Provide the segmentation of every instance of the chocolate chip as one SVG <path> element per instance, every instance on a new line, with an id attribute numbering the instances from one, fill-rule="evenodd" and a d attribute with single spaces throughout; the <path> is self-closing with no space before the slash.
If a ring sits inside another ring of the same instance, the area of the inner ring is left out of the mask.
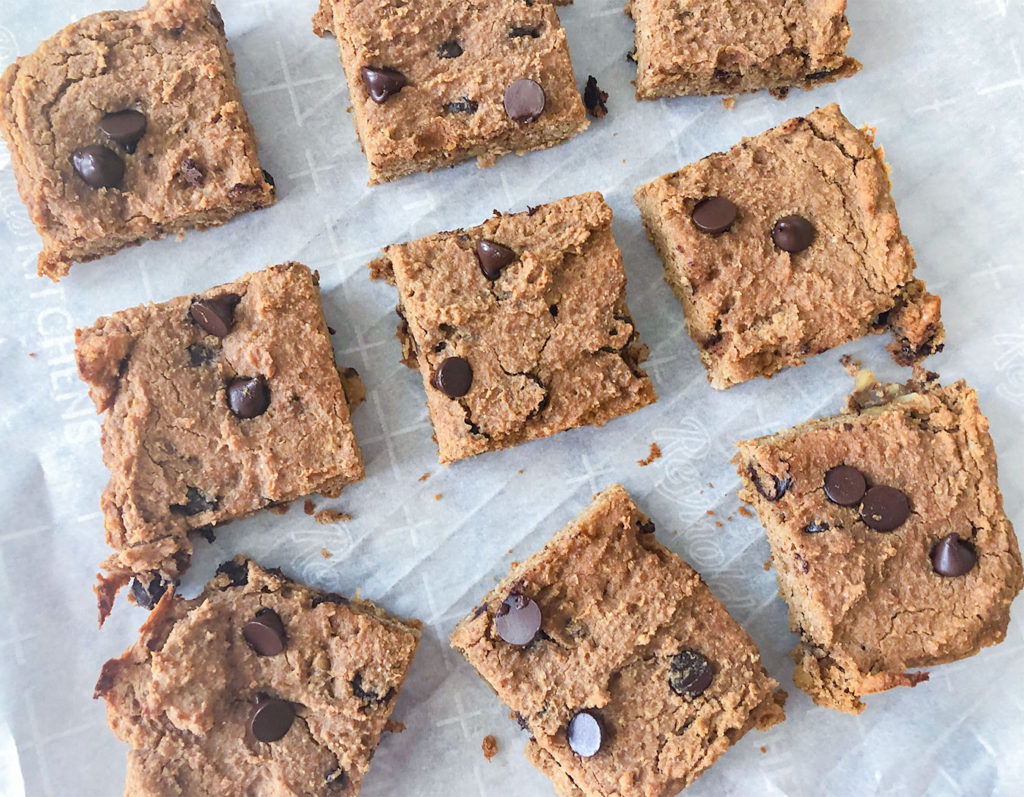
<path id="1" fill-rule="evenodd" d="M 188 346 L 187 350 L 191 367 L 197 367 L 205 365 L 211 362 L 216 356 L 216 351 L 203 344 L 196 343 Z"/>
<path id="2" fill-rule="evenodd" d="M 228 384 L 227 393 L 229 407 L 236 416 L 245 419 L 254 418 L 264 413 L 270 405 L 270 394 L 268 385 L 262 376 L 255 377 L 240 377 L 233 380 Z"/>
<path id="3" fill-rule="evenodd" d="M 710 196 L 702 199 L 695 205 L 691 214 L 691 218 L 694 224 L 700 231 L 710 234 L 719 234 L 728 230 L 737 218 L 738 210 L 733 202 L 721 196 Z"/>
<path id="4" fill-rule="evenodd" d="M 247 584 L 248 580 L 248 569 L 244 562 L 240 563 L 233 559 L 224 562 L 217 568 L 216 573 L 226 575 L 230 581 L 230 586 L 242 586 Z"/>
<path id="5" fill-rule="evenodd" d="M 654 521 L 648 519 L 639 524 L 638 528 L 638 532 L 642 534 L 652 534 L 656 531 Z"/>
<path id="6" fill-rule="evenodd" d="M 133 108 L 107 114 L 99 121 L 99 128 L 107 137 L 116 143 L 127 153 L 133 153 L 139 140 L 143 137 L 146 130 L 147 121 L 145 115 Z"/>
<path id="7" fill-rule="evenodd" d="M 364 685 L 361 673 L 357 672 L 350 683 L 354 696 L 366 705 L 374 705 L 388 702 L 394 694 L 394 688 L 389 688 L 387 692 L 382 696 L 374 690 Z"/>
<path id="8" fill-rule="evenodd" d="M 509 85 L 504 94 L 504 105 L 507 115 L 516 122 L 527 123 L 535 121 L 543 113 L 545 106 L 545 95 L 541 86 L 535 81 L 528 79 L 518 79 Z"/>
<path id="9" fill-rule="evenodd" d="M 859 470 L 851 466 L 841 465 L 832 468 L 827 471 L 824 478 L 824 490 L 827 497 L 831 502 L 844 506 L 854 506 L 861 502 L 867 488 L 865 477 Z"/>
<path id="10" fill-rule="evenodd" d="M 251 648 L 260 656 L 274 656 L 280 654 L 285 649 L 286 641 L 284 626 L 280 616 L 270 608 L 263 608 L 257 612 L 254 619 L 244 625 L 242 631 L 244 637 Z"/>
<path id="11" fill-rule="evenodd" d="M 445 107 L 448 113 L 461 113 L 474 114 L 478 109 L 478 103 L 464 96 L 461 100 L 448 103 Z"/>
<path id="12" fill-rule="evenodd" d="M 195 533 L 201 536 L 209 543 L 214 543 L 216 539 L 214 528 L 212 525 L 205 525 L 194 529 Z"/>
<path id="13" fill-rule="evenodd" d="M 808 248 L 814 242 L 816 235 L 815 229 L 811 222 L 799 215 L 790 215 L 780 219 L 776 222 L 772 231 L 772 239 L 779 248 L 790 253 L 798 253 Z"/>
<path id="14" fill-rule="evenodd" d="M 942 577 L 956 577 L 964 575 L 971 571 L 977 563 L 978 557 L 976 551 L 971 543 L 962 539 L 955 533 L 951 533 L 940 540 L 933 548 L 931 554 L 931 559 L 934 572 Z"/>
<path id="15" fill-rule="evenodd" d="M 71 157 L 71 162 L 76 173 L 90 186 L 94 188 L 111 188 L 120 186 L 125 174 L 125 166 L 121 158 L 109 148 L 101 145 L 91 145 L 75 150 Z"/>
<path id="16" fill-rule="evenodd" d="M 594 756 L 601 748 L 603 735 L 601 724 L 595 715 L 589 711 L 579 711 L 569 722 L 566 735 L 569 748 L 582 757 L 587 758 Z"/>
<path id="17" fill-rule="evenodd" d="M 589 113 L 595 118 L 602 118 L 606 115 L 608 110 L 606 104 L 609 94 L 599 88 L 595 76 L 588 76 L 583 93 L 583 102 Z"/>
<path id="18" fill-rule="evenodd" d="M 522 646 L 531 642 L 540 629 L 542 617 L 540 609 L 536 602 L 518 592 L 512 591 L 495 612 L 494 627 L 498 635 L 506 642 L 513 645 Z"/>
<path id="19" fill-rule="evenodd" d="M 400 71 L 390 68 L 378 68 L 365 66 L 361 70 L 361 78 L 371 99 L 378 104 L 385 102 L 389 97 L 398 93 L 407 83 L 407 79 Z"/>
<path id="20" fill-rule="evenodd" d="M 514 250 L 490 240 L 479 240 L 475 246 L 475 252 L 482 272 L 487 279 L 493 281 L 498 279 L 503 268 L 513 262 L 517 256 Z"/>
<path id="21" fill-rule="evenodd" d="M 534 28 L 529 28 L 521 26 L 513 26 L 508 33 L 509 38 L 522 38 L 526 37 L 533 38 L 538 38 L 540 34 L 538 29 Z"/>
<path id="22" fill-rule="evenodd" d="M 292 705 L 288 702 L 279 698 L 265 697 L 257 701 L 250 720 L 250 727 L 252 734 L 257 740 L 267 743 L 279 740 L 287 733 L 293 722 L 295 714 Z"/>
<path id="23" fill-rule="evenodd" d="M 202 491 L 195 487 L 188 487 L 186 493 L 186 502 L 183 504 L 171 505 L 170 509 L 174 512 L 188 516 L 193 516 L 208 511 L 216 509 L 219 501 L 215 498 L 211 499 L 206 496 Z"/>
<path id="24" fill-rule="evenodd" d="M 462 55 L 464 51 L 462 47 L 458 41 L 453 38 L 442 43 L 438 49 L 438 56 L 443 59 L 449 59 L 458 57 Z"/>
<path id="25" fill-rule="evenodd" d="M 313 596 L 311 600 L 311 607 L 315 608 L 321 604 L 328 603 L 338 605 L 347 605 L 349 602 L 348 598 L 336 593 L 331 593 L 320 593 Z"/>
<path id="26" fill-rule="evenodd" d="M 771 484 L 766 484 L 760 470 L 752 462 L 748 466 L 748 475 L 758 493 L 767 500 L 773 502 L 780 500 L 788 490 L 792 483 L 790 478 L 780 478 L 772 474 L 766 474 L 771 480 Z"/>
<path id="27" fill-rule="evenodd" d="M 179 168 L 181 174 L 186 181 L 194 188 L 201 188 L 204 184 L 206 177 L 196 161 L 190 157 L 183 157 L 180 163 Z"/>
<path id="28" fill-rule="evenodd" d="M 224 338 L 232 331 L 234 324 L 234 310 L 241 299 L 237 294 L 227 293 L 216 297 L 205 299 L 197 299 L 191 303 L 189 312 L 192 319 L 204 331 L 219 338 Z"/>
<path id="29" fill-rule="evenodd" d="M 710 662 L 701 654 L 691 650 L 684 649 L 672 657 L 670 665 L 669 685 L 676 694 L 686 697 L 695 698 L 704 692 L 710 685 L 713 679 L 713 675 Z"/>
<path id="30" fill-rule="evenodd" d="M 131 593 L 137 604 L 141 607 L 147 610 L 153 610 L 167 589 L 168 584 L 156 575 L 147 584 L 141 581 L 139 577 L 133 578 L 131 584 Z"/>
<path id="31" fill-rule="evenodd" d="M 901 491 L 893 487 L 882 485 L 877 485 L 867 490 L 863 497 L 860 511 L 862 519 L 867 526 L 875 530 L 885 532 L 892 531 L 905 522 L 910 512 L 908 497 Z"/>
<path id="32" fill-rule="evenodd" d="M 452 398 L 459 398 L 467 394 L 472 384 L 472 370 L 468 362 L 461 357 L 447 357 L 438 367 L 433 378 L 433 384 L 446 395 Z"/>
<path id="33" fill-rule="evenodd" d="M 806 525 L 803 530 L 806 533 L 811 534 L 822 533 L 830 529 L 830 524 L 826 522 L 813 521 Z"/>
<path id="34" fill-rule="evenodd" d="M 634 46 L 631 50 L 627 51 L 625 55 L 625 60 L 632 63 L 637 64 L 636 53 L 636 47 Z"/>
<path id="35" fill-rule="evenodd" d="M 265 169 L 261 169 L 262 175 L 266 183 L 270 185 L 271 189 L 276 191 L 276 184 L 274 179 L 272 175 Z"/>

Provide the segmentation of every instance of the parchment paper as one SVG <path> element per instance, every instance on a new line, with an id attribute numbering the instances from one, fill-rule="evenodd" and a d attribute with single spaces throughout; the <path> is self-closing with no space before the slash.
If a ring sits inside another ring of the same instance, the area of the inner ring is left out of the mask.
<path id="1" fill-rule="evenodd" d="M 106 729 L 104 707 L 90 698 L 101 664 L 130 645 L 146 613 L 122 601 L 102 632 L 95 626 L 94 573 L 107 552 L 97 500 L 108 477 L 99 457 L 99 424 L 73 363 L 72 331 L 113 310 L 209 287 L 264 265 L 294 258 L 319 269 L 339 362 L 359 369 L 369 394 L 353 418 L 369 476 L 335 500 L 317 503 L 351 513 L 352 521 L 322 527 L 295 505 L 284 517 L 266 513 L 223 529 L 212 546 L 201 541 L 183 591 L 191 596 L 221 561 L 239 550 L 321 588 L 361 594 L 425 623 L 422 645 L 394 714 L 408 729 L 384 739 L 365 784 L 364 795 L 549 795 L 552 787 L 521 755 L 525 737 L 490 690 L 446 643 L 452 626 L 509 566 L 533 552 L 610 482 L 621 481 L 657 523 L 659 537 L 701 571 L 716 594 L 759 643 L 768 668 L 790 691 L 787 722 L 768 733 L 750 733 L 689 790 L 690 795 L 1015 795 L 1024 791 L 1024 624 L 1019 601 L 1005 643 L 969 660 L 937 668 L 927 684 L 868 698 L 868 711 L 856 718 L 818 708 L 791 684 L 790 633 L 758 521 L 737 514 L 732 443 L 838 409 L 851 383 L 837 360 L 849 352 L 890 379 L 908 375 L 890 362 L 878 336 L 817 357 L 809 365 L 723 392 L 711 391 L 630 197 L 634 186 L 822 104 L 838 99 L 851 121 L 875 125 L 891 165 L 896 201 L 928 287 L 941 292 L 949 344 L 928 367 L 977 386 L 997 447 L 1007 511 L 1024 530 L 1024 244 L 1020 213 L 1024 188 L 1024 3 L 1019 0 L 850 0 L 851 53 L 866 65 L 855 78 L 780 102 L 763 93 L 739 98 L 733 111 L 716 98 L 637 103 L 632 95 L 632 26 L 617 0 L 580 0 L 562 11 L 580 86 L 591 73 L 610 94 L 609 115 L 569 144 L 479 170 L 472 164 L 369 189 L 334 41 L 312 36 L 313 0 L 222 0 L 222 8 L 246 105 L 281 197 L 277 206 L 178 242 L 165 239 L 81 266 L 57 286 L 34 275 L 39 241 L 18 198 L 6 148 L 0 151 L 0 251 L 4 256 L 0 346 L 0 675 L 0 793 L 7 795 L 113 795 L 122 792 L 126 748 Z M 628 301 L 652 356 L 647 366 L 660 396 L 658 404 L 600 429 L 584 429 L 443 468 L 438 466 L 419 376 L 399 364 L 392 288 L 370 282 L 364 265 L 385 244 L 482 221 L 493 209 L 516 209 L 591 189 L 602 190 L 611 204 L 629 279 Z M 104 0 L 4 0 L 0 7 L 0 63 L 10 62 L 75 18 L 104 9 Z M 495 734 L 501 751 L 487 762 L 480 742 Z M 654 441 L 664 455 L 645 468 L 637 465 Z"/>

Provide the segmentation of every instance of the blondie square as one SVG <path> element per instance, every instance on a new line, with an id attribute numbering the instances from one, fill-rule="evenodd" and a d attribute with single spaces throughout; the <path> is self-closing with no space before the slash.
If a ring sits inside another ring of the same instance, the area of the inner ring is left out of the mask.
<path id="1" fill-rule="evenodd" d="M 874 148 L 871 134 L 853 127 L 834 103 L 742 142 L 728 152 L 714 154 L 637 189 L 634 195 L 649 235 L 663 261 L 666 279 L 681 302 L 691 338 L 696 342 L 713 387 L 721 389 L 804 362 L 806 357 L 888 327 L 896 340 L 889 348 L 896 360 L 905 366 L 941 349 L 945 334 L 940 319 L 941 302 L 914 276 L 915 262 L 912 248 L 901 230 L 882 153 Z"/>
<path id="2" fill-rule="evenodd" d="M 585 129 L 588 123 L 571 64 L 566 37 L 552 4 L 527 0 L 424 0 L 415 4 L 393 0 L 322 0 L 312 25 L 319 36 L 332 32 L 338 40 L 358 137 L 368 160 L 371 184 L 393 180 L 416 171 L 431 170 L 475 157 L 481 166 L 490 166 L 502 154 L 547 148 L 563 142 Z"/>
<path id="3" fill-rule="evenodd" d="M 777 97 L 783 98 L 793 86 L 807 89 L 855 74 L 862 66 L 844 53 L 851 32 L 845 15 L 846 0 L 629 0 L 627 10 L 635 22 L 636 95 L 640 99 L 685 95 L 730 94 L 768 89 Z"/>
<path id="4" fill-rule="evenodd" d="M 6 69 L 0 81 L 0 131 L 8 143 L 19 192 L 44 242 L 37 266 L 40 274 L 56 280 L 66 275 L 73 262 L 92 260 L 143 240 L 221 224 L 238 214 L 270 205 L 274 200 L 273 183 L 259 164 L 256 139 L 235 84 L 233 56 L 228 48 L 219 11 L 207 0 L 152 0 L 139 11 L 98 13 L 72 24 Z"/>
<path id="5" fill-rule="evenodd" d="M 257 272 L 205 292 L 115 313 L 76 333 L 78 369 L 99 412 L 105 414 L 102 437 L 103 458 L 112 475 L 101 501 L 108 542 L 116 551 L 104 562 L 98 590 L 102 623 L 119 589 L 134 576 L 133 596 L 144 603 L 187 568 L 192 549 L 190 534 L 272 505 L 316 492 L 336 495 L 345 484 L 362 479 L 364 472 L 320 302 L 316 275 L 302 264 L 288 263 Z"/>
<path id="6" fill-rule="evenodd" d="M 532 736 L 526 751 L 531 761 L 553 780 L 557 792 L 565 797 L 637 794 L 649 797 L 668 797 L 688 785 L 751 728 L 765 729 L 783 720 L 785 694 L 763 669 L 756 646 L 690 566 L 655 540 L 653 523 L 641 513 L 623 488 L 615 484 L 597 496 L 589 508 L 526 561 L 515 566 L 482 603 L 456 626 L 450 641 L 489 684 Z"/>
<path id="7" fill-rule="evenodd" d="M 439 233 L 408 243 L 385 247 L 383 257 L 370 264 L 371 274 L 397 286 L 404 363 L 421 371 L 442 464 L 585 425 L 599 425 L 656 401 L 653 385 L 638 364 L 647 356 L 625 302 L 626 279 L 621 256 L 611 230 L 612 211 L 598 192 L 563 199 L 516 214 L 498 214 L 475 228 Z"/>
<path id="8" fill-rule="evenodd" d="M 199 597 L 185 601 L 168 589 L 141 630 L 140 639 L 119 658 L 105 663 L 94 696 L 105 698 L 110 728 L 129 747 L 125 795 L 204 795 L 214 797 L 244 794 L 357 795 L 420 641 L 420 622 L 395 619 L 371 603 L 305 587 L 241 557 L 224 563 Z"/>
<path id="9" fill-rule="evenodd" d="M 1022 587 L 1021 559 L 1014 530 L 1003 509 L 994 448 L 974 391 L 962 381 L 943 387 L 932 381 L 879 387 L 868 372 L 860 372 L 857 389 L 846 412 L 759 439 L 740 442 L 735 461 L 743 481 L 740 497 L 754 505 L 767 532 L 780 592 L 789 607 L 790 625 L 801 641 L 794 651 L 795 683 L 821 705 L 849 712 L 863 711 L 862 696 L 897 686 L 914 686 L 929 675 L 911 670 L 964 658 L 1005 638 L 1011 602 Z"/>

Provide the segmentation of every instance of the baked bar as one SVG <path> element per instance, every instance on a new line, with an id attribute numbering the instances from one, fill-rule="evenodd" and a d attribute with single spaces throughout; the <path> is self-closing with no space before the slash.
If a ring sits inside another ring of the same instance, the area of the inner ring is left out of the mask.
<path id="1" fill-rule="evenodd" d="M 274 184 L 260 166 L 255 135 L 242 105 L 220 13 L 208 0 L 152 0 L 140 10 L 131 12 L 110 11 L 84 17 L 41 44 L 35 52 L 7 68 L 0 80 L 0 129 L 9 147 L 19 192 L 44 243 L 37 270 L 54 281 L 66 275 L 73 262 L 89 261 L 148 239 L 221 224 L 240 213 L 273 204 Z"/>
<path id="2" fill-rule="evenodd" d="M 793 86 L 808 89 L 855 74 L 862 66 L 844 53 L 851 32 L 845 15 L 846 0 L 629 0 L 627 10 L 635 22 L 636 96 L 641 99 L 686 95 L 732 94 L 767 89 L 781 100 Z"/>
<path id="3" fill-rule="evenodd" d="M 140 639 L 119 658 L 105 663 L 94 696 L 105 698 L 110 729 L 130 746 L 124 795 L 236 795 L 240 794 L 357 795 L 383 731 L 389 729 L 389 719 L 418 644 L 421 623 L 392 617 L 368 601 L 353 600 L 300 585 L 241 556 L 224 563 L 199 597 L 185 601 L 168 589 L 142 628 Z"/>
<path id="4" fill-rule="evenodd" d="M 895 359 L 906 366 L 942 348 L 944 338 L 939 297 L 927 293 L 924 283 L 914 277 L 915 262 L 912 248 L 901 231 L 882 152 L 874 148 L 872 134 L 853 127 L 834 103 L 742 142 L 728 152 L 714 154 L 637 189 L 634 195 L 649 236 L 663 260 L 666 279 L 682 304 L 689 332 L 696 343 L 713 387 L 726 388 L 757 376 L 766 376 L 846 342 L 888 328 L 897 341 L 889 347 Z"/>
<path id="5" fill-rule="evenodd" d="M 656 398 L 651 382 L 638 364 L 647 356 L 625 302 L 626 279 L 621 256 L 611 230 L 612 211 L 598 192 L 563 199 L 516 214 L 499 214 L 472 229 L 438 233 L 409 243 L 385 247 L 383 257 L 370 264 L 371 274 L 397 286 L 403 361 L 422 375 L 442 464 L 585 425 L 599 425 L 652 403 Z"/>
<path id="6" fill-rule="evenodd" d="M 553 780 L 557 792 L 565 797 L 625 795 L 670 796 L 689 784 L 752 727 L 763 730 L 783 720 L 785 694 L 763 669 L 756 646 L 690 566 L 655 540 L 653 522 L 640 512 L 622 486 L 613 485 L 526 562 L 514 565 L 506 578 L 455 628 L 450 640 L 532 735 L 526 751 L 532 763 Z"/>
<path id="7" fill-rule="evenodd" d="M 789 606 L 790 625 L 801 641 L 792 654 L 797 665 L 793 681 L 819 704 L 851 713 L 863 710 L 862 696 L 897 686 L 913 686 L 929 676 L 911 670 L 964 658 L 1004 639 L 1011 602 L 1022 587 L 1021 559 L 1012 525 L 1003 510 L 994 448 L 974 390 L 961 381 L 944 388 L 934 381 L 879 387 L 868 372 L 862 372 L 846 412 L 835 417 L 811 421 L 777 434 L 739 443 L 736 463 L 743 481 L 740 497 L 754 505 L 767 532 L 781 595 Z"/>
<path id="8" fill-rule="evenodd" d="M 554 147 L 585 129 L 588 124 L 572 68 L 565 34 L 551 3 L 526 0 L 426 0 L 412 4 L 398 0 L 322 0 L 312 22 L 316 35 L 334 34 L 337 38 L 359 140 L 368 159 L 371 184 L 393 180 L 416 171 L 431 170 L 476 157 L 480 166 L 489 166 L 502 154 Z"/>
<path id="9" fill-rule="evenodd" d="M 105 413 L 102 438 L 103 457 L 112 475 L 101 501 L 108 541 L 116 552 L 103 563 L 98 590 L 101 624 L 118 590 L 134 576 L 133 597 L 145 604 L 187 568 L 192 549 L 189 534 L 313 492 L 336 495 L 344 485 L 363 478 L 364 472 L 319 298 L 316 275 L 301 264 L 287 262 L 202 293 L 119 312 L 76 332 L 78 369 L 99 412 Z"/>

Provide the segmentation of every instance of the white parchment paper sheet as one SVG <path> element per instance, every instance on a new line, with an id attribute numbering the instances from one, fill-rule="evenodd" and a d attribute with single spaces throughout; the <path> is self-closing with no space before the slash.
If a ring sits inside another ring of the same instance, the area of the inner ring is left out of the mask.
<path id="1" fill-rule="evenodd" d="M 943 295 L 948 350 L 928 363 L 948 380 L 964 377 L 978 388 L 997 448 L 1007 511 L 1024 530 L 1024 264 L 1021 208 L 1024 195 L 1024 2 L 1020 0 L 850 0 L 851 47 L 866 69 L 850 80 L 779 102 L 764 94 L 739 98 L 733 111 L 716 98 L 637 103 L 632 96 L 631 23 L 621 12 L 622 0 L 581 0 L 562 12 L 580 85 L 592 73 L 611 95 L 608 116 L 569 144 L 479 170 L 473 164 L 368 189 L 334 41 L 312 36 L 313 0 L 222 0 L 222 8 L 248 112 L 260 137 L 262 161 L 278 182 L 279 204 L 215 230 L 150 244 L 76 268 L 59 286 L 34 276 L 39 241 L 18 198 L 7 151 L 0 152 L 0 250 L 4 257 L 0 344 L 0 791 L 5 795 L 114 795 L 123 789 L 125 747 L 106 730 L 103 705 L 90 699 L 100 665 L 131 643 L 145 613 L 123 601 L 99 633 L 92 589 L 97 564 L 107 553 L 97 501 L 107 478 L 99 456 L 99 423 L 73 365 L 72 331 L 111 311 L 212 286 L 264 265 L 294 258 L 319 269 L 339 362 L 359 369 L 369 397 L 353 416 L 369 477 L 328 503 L 352 514 L 352 522 L 320 527 L 297 506 L 284 516 L 264 514 L 222 529 L 213 545 L 201 542 L 184 590 L 191 595 L 223 559 L 240 550 L 322 588 L 363 594 L 396 612 L 425 620 L 422 645 L 395 712 L 408 730 L 384 739 L 365 785 L 365 795 L 548 795 L 552 788 L 521 755 L 525 738 L 487 687 L 446 643 L 452 626 L 515 560 L 532 553 L 607 484 L 620 480 L 657 523 L 659 537 L 693 564 L 761 647 L 768 669 L 791 691 L 787 722 L 765 734 L 751 733 L 691 788 L 696 795 L 1012 795 L 1024 790 L 1024 634 L 1019 601 L 1005 643 L 972 659 L 935 669 L 926 685 L 871 697 L 858 718 L 817 708 L 791 684 L 790 636 L 758 522 L 738 515 L 731 443 L 838 409 L 850 383 L 837 358 L 852 353 L 890 378 L 901 376 L 876 337 L 815 358 L 807 366 L 722 393 L 711 391 L 630 196 L 636 185 L 834 99 L 854 122 L 876 125 L 888 157 L 904 228 L 917 250 L 920 276 Z M 392 288 L 369 282 L 364 265 L 382 245 L 484 220 L 493 208 L 516 209 L 591 189 L 606 193 L 629 277 L 629 304 L 652 354 L 648 368 L 661 398 L 656 405 L 601 429 L 584 429 L 444 468 L 438 467 L 419 376 L 399 365 Z M 104 0 L 4 0 L 0 6 L 0 63 L 8 63 L 75 18 L 104 9 Z M 501 752 L 488 763 L 479 748 L 486 733 L 497 736 Z M 651 441 L 659 443 L 664 457 L 642 469 Z"/>

